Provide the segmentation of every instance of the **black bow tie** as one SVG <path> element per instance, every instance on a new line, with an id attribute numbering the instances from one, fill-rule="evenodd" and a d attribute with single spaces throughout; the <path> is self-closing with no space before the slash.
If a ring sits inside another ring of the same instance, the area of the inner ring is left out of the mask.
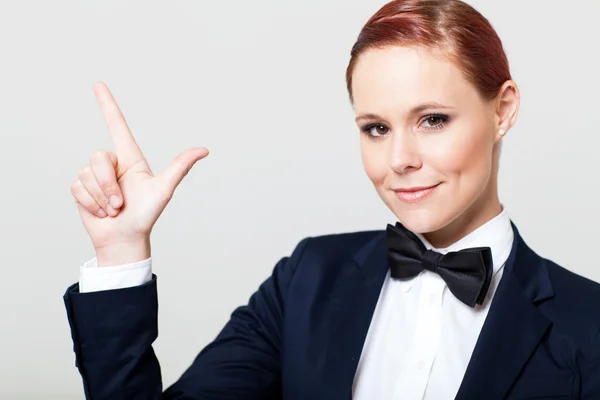
<path id="1" fill-rule="evenodd" d="M 387 238 L 387 251 L 391 277 L 401 279 L 409 279 L 419 274 L 425 269 L 439 274 L 455 297 L 464 303 L 472 307 L 476 304 L 482 304 L 490 284 L 492 276 L 493 267 L 491 249 L 486 247 L 469 248 L 454 252 L 443 254 L 428 249 L 415 234 L 404 227 L 401 223 L 397 222 L 395 226 L 388 224 L 386 232 Z"/>

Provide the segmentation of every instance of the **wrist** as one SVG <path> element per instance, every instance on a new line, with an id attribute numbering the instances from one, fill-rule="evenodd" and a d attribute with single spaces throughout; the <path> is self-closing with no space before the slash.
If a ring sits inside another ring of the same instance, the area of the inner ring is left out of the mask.
<path id="1" fill-rule="evenodd" d="M 101 247 L 96 249 L 97 266 L 99 267 L 114 266 L 137 262 L 150 258 L 151 254 L 150 238 L 144 238 L 146 239 L 128 242 L 121 242 Z"/>

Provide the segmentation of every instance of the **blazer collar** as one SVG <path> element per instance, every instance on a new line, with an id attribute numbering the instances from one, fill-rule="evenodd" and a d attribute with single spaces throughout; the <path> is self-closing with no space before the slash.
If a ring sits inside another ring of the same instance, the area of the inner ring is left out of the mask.
<path id="1" fill-rule="evenodd" d="M 514 240 L 504 273 L 495 294 L 457 395 L 456 400 L 463 400 L 475 398 L 503 398 L 508 391 L 539 342 L 552 323 L 535 305 L 553 296 L 554 292 L 544 260 L 529 248 L 520 235 L 518 229 L 511 221 L 514 232 Z M 355 373 L 371 321 L 388 268 L 385 231 L 381 231 L 355 253 L 354 257 L 341 269 L 331 292 L 330 325 L 325 363 L 326 391 L 330 398 L 350 398 Z M 515 334 L 514 328 L 519 327 L 520 334 Z"/>
<path id="2" fill-rule="evenodd" d="M 554 290 L 546 265 L 546 260 L 541 257 L 532 250 L 525 242 L 519 232 L 515 224 L 511 220 L 511 225 L 514 232 L 514 242 L 508 259 L 505 268 L 514 278 L 525 296 L 532 302 L 536 303 L 554 296 Z"/>

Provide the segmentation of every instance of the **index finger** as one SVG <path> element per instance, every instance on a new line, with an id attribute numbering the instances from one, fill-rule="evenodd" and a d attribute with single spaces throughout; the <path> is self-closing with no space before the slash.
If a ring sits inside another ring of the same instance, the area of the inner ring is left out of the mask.
<path id="1" fill-rule="evenodd" d="M 103 82 L 97 82 L 94 86 L 94 91 L 102 113 L 105 120 L 106 121 L 114 143 L 116 152 L 118 154 L 120 162 L 124 162 L 128 166 L 133 164 L 143 159 L 145 159 L 128 126 L 125 119 L 109 89 Z"/>

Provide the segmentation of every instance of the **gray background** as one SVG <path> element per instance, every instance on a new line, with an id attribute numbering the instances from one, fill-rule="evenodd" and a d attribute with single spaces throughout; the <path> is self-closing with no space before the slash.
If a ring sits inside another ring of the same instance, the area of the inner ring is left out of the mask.
<path id="1" fill-rule="evenodd" d="M 65 288 L 78 279 L 79 265 L 95 256 L 70 194 L 70 185 L 95 149 L 114 149 L 91 90 L 94 82 L 101 79 L 111 88 L 154 172 L 161 171 L 182 149 L 206 146 L 212 153 L 194 167 L 155 226 L 152 238 L 154 270 L 159 275 L 160 335 L 154 346 L 161 362 L 165 386 L 171 385 L 227 320 L 231 311 L 247 299 L 269 273 L 279 258 L 290 253 L 297 242 L 308 235 L 383 228 L 395 219 L 375 193 L 361 166 L 358 133 L 345 89 L 344 74 L 351 46 L 363 24 L 385 1 L 332 0 L 288 1 L 277 0 L 193 1 L 103 0 L 5 1 L 0 1 L 0 208 L 0 399 L 83 399 L 62 298 Z M 539 253 L 590 279 L 600 280 L 597 257 L 598 173 L 600 66 L 597 49 L 599 2 L 588 0 L 571 1 L 566 8 L 564 1 L 474 0 L 470 2 L 492 21 L 504 42 L 515 80 L 521 88 L 522 106 L 517 124 L 506 136 L 500 171 L 500 198 L 529 244 Z"/>

